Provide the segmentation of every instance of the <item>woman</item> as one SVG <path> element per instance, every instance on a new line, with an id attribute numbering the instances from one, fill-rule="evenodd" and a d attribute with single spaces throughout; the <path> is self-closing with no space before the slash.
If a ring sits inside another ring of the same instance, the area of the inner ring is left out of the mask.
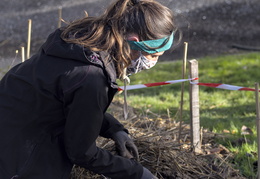
<path id="1" fill-rule="evenodd" d="M 138 72 L 144 69 L 148 69 L 154 66 L 160 56 L 171 47 L 175 28 L 171 11 L 157 2 L 150 0 L 117 0 L 100 17 L 86 17 L 76 21 L 61 29 L 57 30 L 50 35 L 37 54 L 30 59 L 12 68 L 1 81 L 0 88 L 0 178 L 5 179 L 49 179 L 68 178 L 74 164 L 110 178 L 148 179 L 157 178 L 134 159 L 138 154 L 136 147 L 127 134 L 127 130 L 112 116 L 105 112 L 118 88 L 116 79 L 126 79 L 129 74 Z M 121 156 L 112 154 L 108 151 L 96 147 L 95 141 L 99 135 L 114 140 Z"/>

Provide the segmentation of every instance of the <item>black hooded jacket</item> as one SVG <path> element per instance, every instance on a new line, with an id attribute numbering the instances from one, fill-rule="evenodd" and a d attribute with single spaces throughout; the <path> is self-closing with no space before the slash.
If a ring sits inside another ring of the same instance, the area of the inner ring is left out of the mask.
<path id="1" fill-rule="evenodd" d="M 132 159 L 127 159 L 116 155 L 112 155 L 109 151 L 96 147 L 95 141 L 99 135 L 108 138 L 114 133 L 121 130 L 126 130 L 116 119 L 106 112 L 108 107 L 111 102 L 114 95 L 117 91 L 116 76 L 115 68 L 113 63 L 104 64 L 105 53 L 95 53 L 83 48 L 78 45 L 66 43 L 60 38 L 61 30 L 57 30 L 50 35 L 38 53 L 28 60 L 15 66 L 4 76 L 0 83 L 0 179 L 7 179 L 15 178 L 24 179 L 63 179 L 69 177 L 73 164 L 78 165 L 97 173 L 102 174 L 111 178 L 119 178 L 130 179 L 141 178 L 142 174 L 142 166 Z"/>

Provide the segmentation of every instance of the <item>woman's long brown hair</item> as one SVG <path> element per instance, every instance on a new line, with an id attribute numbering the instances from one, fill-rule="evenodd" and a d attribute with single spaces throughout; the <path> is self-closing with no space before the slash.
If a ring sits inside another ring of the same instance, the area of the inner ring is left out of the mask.
<path id="1" fill-rule="evenodd" d="M 110 5 L 106 11 L 101 15 L 97 17 L 91 17 L 87 16 L 83 18 L 73 22 L 66 27 L 65 28 L 61 36 L 61 37 L 65 42 L 78 44 L 97 52 L 104 51 L 108 52 L 110 59 L 116 62 L 117 71 L 119 78 L 123 76 L 123 71 L 131 62 L 130 53 L 131 51 L 126 39 L 128 34 L 137 34 L 140 40 L 147 40 L 163 38 L 163 37 L 168 36 L 176 29 L 172 13 L 168 8 L 153 0 L 142 0 L 138 3 L 134 3 L 130 0 L 118 0 Z"/>

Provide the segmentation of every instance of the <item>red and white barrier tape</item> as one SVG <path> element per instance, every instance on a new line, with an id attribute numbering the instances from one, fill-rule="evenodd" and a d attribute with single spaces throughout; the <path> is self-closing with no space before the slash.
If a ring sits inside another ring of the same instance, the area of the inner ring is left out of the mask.
<path id="1" fill-rule="evenodd" d="M 158 86 L 170 84 L 173 84 L 183 82 L 190 81 L 191 85 L 192 84 L 197 85 L 210 87 L 223 89 L 230 90 L 250 91 L 255 91 L 255 89 L 254 88 L 250 88 L 237 86 L 225 84 L 215 83 L 207 83 L 191 82 L 191 81 L 196 80 L 198 80 L 198 78 L 194 78 L 190 79 L 186 79 L 174 80 L 162 82 L 151 83 L 143 84 L 132 85 L 126 86 L 126 90 L 140 89 L 143 88 Z M 122 91 L 124 90 L 124 86 L 120 86 L 118 89 L 118 91 Z"/>
<path id="2" fill-rule="evenodd" d="M 211 87 L 216 88 L 224 89 L 228 90 L 232 90 L 247 91 L 255 91 L 255 89 L 254 88 L 250 88 L 237 86 L 225 84 L 213 83 L 205 83 L 189 82 L 192 84 L 203 86 Z"/>
<path id="3" fill-rule="evenodd" d="M 186 79 L 174 80 L 162 82 L 152 83 L 142 84 L 132 85 L 126 86 L 126 90 L 130 90 L 143 88 L 157 86 L 165 85 L 169 84 L 173 84 L 183 82 L 194 80 L 196 80 L 199 78 L 194 78 L 192 79 Z M 122 91 L 124 90 L 124 86 L 120 86 L 118 89 L 118 91 Z"/>

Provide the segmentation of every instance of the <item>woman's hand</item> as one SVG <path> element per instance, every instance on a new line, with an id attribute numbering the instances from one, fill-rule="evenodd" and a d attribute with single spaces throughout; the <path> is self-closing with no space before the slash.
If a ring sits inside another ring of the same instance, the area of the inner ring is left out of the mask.
<path id="1" fill-rule="evenodd" d="M 119 131 L 114 134 L 113 134 L 111 138 L 115 141 L 117 152 L 118 150 L 119 155 L 129 159 L 134 158 L 138 161 L 139 161 L 138 149 L 137 148 L 133 141 L 128 135 L 125 131 Z"/>

